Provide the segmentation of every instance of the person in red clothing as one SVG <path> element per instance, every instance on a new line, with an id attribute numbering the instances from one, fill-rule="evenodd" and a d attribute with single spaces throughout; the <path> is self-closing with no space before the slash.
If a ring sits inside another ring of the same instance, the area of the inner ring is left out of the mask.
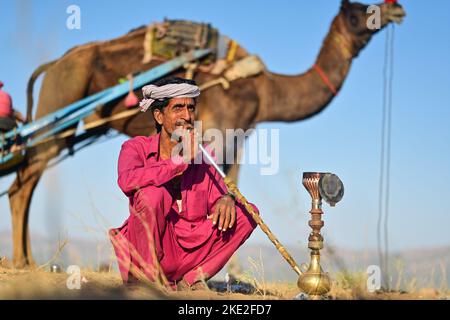
<path id="1" fill-rule="evenodd" d="M 17 127 L 19 122 L 22 123 L 26 123 L 25 119 L 21 113 L 13 108 L 12 98 L 8 93 L 2 90 L 4 84 L 0 80 L 0 133 L 4 133 L 10 131 Z M 18 146 L 15 142 L 11 147 L 9 151 L 13 152 L 18 149 Z"/>
<path id="2" fill-rule="evenodd" d="M 150 136 L 138 136 L 128 140 L 122 145 L 118 162 L 118 185 L 129 200 L 130 215 L 121 227 L 110 230 L 110 237 L 117 257 L 122 278 L 125 283 L 136 282 L 135 269 L 152 281 L 156 281 L 158 268 L 163 273 L 170 287 L 177 289 L 189 288 L 194 289 L 204 288 L 205 281 L 218 273 L 237 249 L 245 242 L 257 225 L 243 206 L 235 201 L 233 196 L 229 194 L 222 178 L 211 165 L 203 161 L 191 163 L 198 153 L 193 137 L 193 131 L 183 138 L 191 143 L 190 154 L 173 154 L 173 149 L 178 142 L 171 139 L 175 130 L 192 128 L 195 119 L 196 97 L 201 93 L 193 80 L 177 78 L 171 78 L 143 88 L 144 99 L 140 104 L 142 111 L 150 109 L 154 118 L 158 134 Z"/>
<path id="3" fill-rule="evenodd" d="M 8 93 L 2 90 L 4 84 L 0 80 L 0 130 L 5 132 L 11 130 L 17 126 L 17 122 L 25 123 L 25 119 L 21 113 L 13 108 L 12 98 Z"/>

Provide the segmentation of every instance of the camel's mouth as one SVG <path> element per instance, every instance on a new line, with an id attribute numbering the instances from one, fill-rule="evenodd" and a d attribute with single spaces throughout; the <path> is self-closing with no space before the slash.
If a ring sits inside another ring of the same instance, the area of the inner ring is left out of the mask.
<path id="1" fill-rule="evenodd" d="M 391 23 L 392 22 L 399 24 L 402 23 L 403 20 L 406 15 L 406 13 L 402 7 L 403 6 L 397 5 L 389 9 L 388 15 L 388 19 Z"/>

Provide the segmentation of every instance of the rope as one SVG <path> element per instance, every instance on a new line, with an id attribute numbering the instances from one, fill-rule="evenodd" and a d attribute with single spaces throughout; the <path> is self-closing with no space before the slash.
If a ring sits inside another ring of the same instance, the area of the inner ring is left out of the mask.
<path id="1" fill-rule="evenodd" d="M 224 90 L 228 90 L 230 88 L 230 84 L 224 77 L 221 77 L 214 79 L 200 85 L 200 90 L 205 90 L 216 85 L 221 84 Z"/>
<path id="2" fill-rule="evenodd" d="M 186 79 L 193 79 L 195 71 L 196 71 L 199 65 L 198 62 L 193 62 L 195 63 L 186 63 L 183 67 L 186 69 L 185 76 Z"/>
<path id="3" fill-rule="evenodd" d="M 238 46 L 238 44 L 236 41 L 232 40 L 231 40 L 229 49 L 227 53 L 226 59 L 227 63 L 229 63 L 233 62 L 234 58 L 235 58 Z"/>
<path id="4" fill-rule="evenodd" d="M 155 27 L 155 24 L 151 24 L 147 26 L 147 28 L 144 39 L 143 45 L 144 51 L 144 55 L 142 61 L 143 64 L 149 63 L 152 60 L 153 56 L 153 39 Z"/>
<path id="5" fill-rule="evenodd" d="M 380 164 L 379 191 L 378 217 L 377 224 L 377 246 L 380 266 L 382 267 L 384 285 L 388 291 L 390 286 L 389 281 L 390 277 L 389 272 L 389 241 L 388 237 L 389 199 L 390 173 L 391 130 L 392 100 L 393 59 L 394 51 L 393 52 L 394 40 L 394 26 L 392 25 L 387 28 L 383 74 L 383 101 L 382 118 L 381 141 Z M 381 226 L 384 219 L 383 229 L 384 235 L 384 253 L 382 247 L 382 233 Z"/>
<path id="6" fill-rule="evenodd" d="M 386 170 L 386 186 L 385 211 L 385 222 L 384 226 L 385 240 L 385 253 L 386 275 L 390 280 L 389 269 L 389 247 L 388 236 L 389 234 L 388 229 L 389 207 L 390 185 L 390 163 L 391 139 L 392 105 L 392 91 L 393 69 L 393 64 L 394 54 L 393 50 L 394 42 L 394 26 L 392 23 L 391 28 L 390 58 L 391 59 L 390 64 L 389 84 L 388 85 L 389 89 L 388 96 L 388 107 L 387 140 L 387 147 Z M 389 282 L 387 286 L 389 290 Z"/>
<path id="7" fill-rule="evenodd" d="M 321 67 L 316 64 L 314 64 L 313 68 L 315 69 L 323 81 L 333 94 L 335 96 L 337 95 L 337 91 L 335 87 L 331 82 L 328 77 L 324 72 Z"/>

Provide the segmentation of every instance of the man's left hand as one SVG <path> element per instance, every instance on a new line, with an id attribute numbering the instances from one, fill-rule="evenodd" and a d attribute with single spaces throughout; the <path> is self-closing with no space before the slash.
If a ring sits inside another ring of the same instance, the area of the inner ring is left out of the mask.
<path id="1" fill-rule="evenodd" d="M 228 195 L 224 195 L 217 201 L 214 208 L 214 212 L 212 216 L 213 224 L 217 226 L 219 230 L 224 231 L 230 228 L 234 225 L 236 218 L 236 214 L 235 201 L 232 197 Z M 211 216 L 208 217 L 211 218 Z"/>

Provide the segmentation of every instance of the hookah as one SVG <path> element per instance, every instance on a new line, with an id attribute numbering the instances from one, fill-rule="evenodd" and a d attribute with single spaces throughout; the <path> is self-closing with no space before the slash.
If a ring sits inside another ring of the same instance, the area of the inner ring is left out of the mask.
<path id="1" fill-rule="evenodd" d="M 310 256 L 310 263 L 308 269 L 300 275 L 297 284 L 304 293 L 308 294 L 310 299 L 321 299 L 330 291 L 331 285 L 329 274 L 324 272 L 320 264 L 320 250 L 323 249 L 323 237 L 320 232 L 321 228 L 325 225 L 322 219 L 323 212 L 322 207 L 322 198 L 332 207 L 343 198 L 344 191 L 344 187 L 342 182 L 337 175 L 329 173 L 309 172 L 304 172 L 302 180 L 303 185 L 311 196 L 312 200 L 312 207 L 310 211 L 311 219 L 308 223 L 312 230 L 308 239 L 308 247 L 311 251 Z"/>

